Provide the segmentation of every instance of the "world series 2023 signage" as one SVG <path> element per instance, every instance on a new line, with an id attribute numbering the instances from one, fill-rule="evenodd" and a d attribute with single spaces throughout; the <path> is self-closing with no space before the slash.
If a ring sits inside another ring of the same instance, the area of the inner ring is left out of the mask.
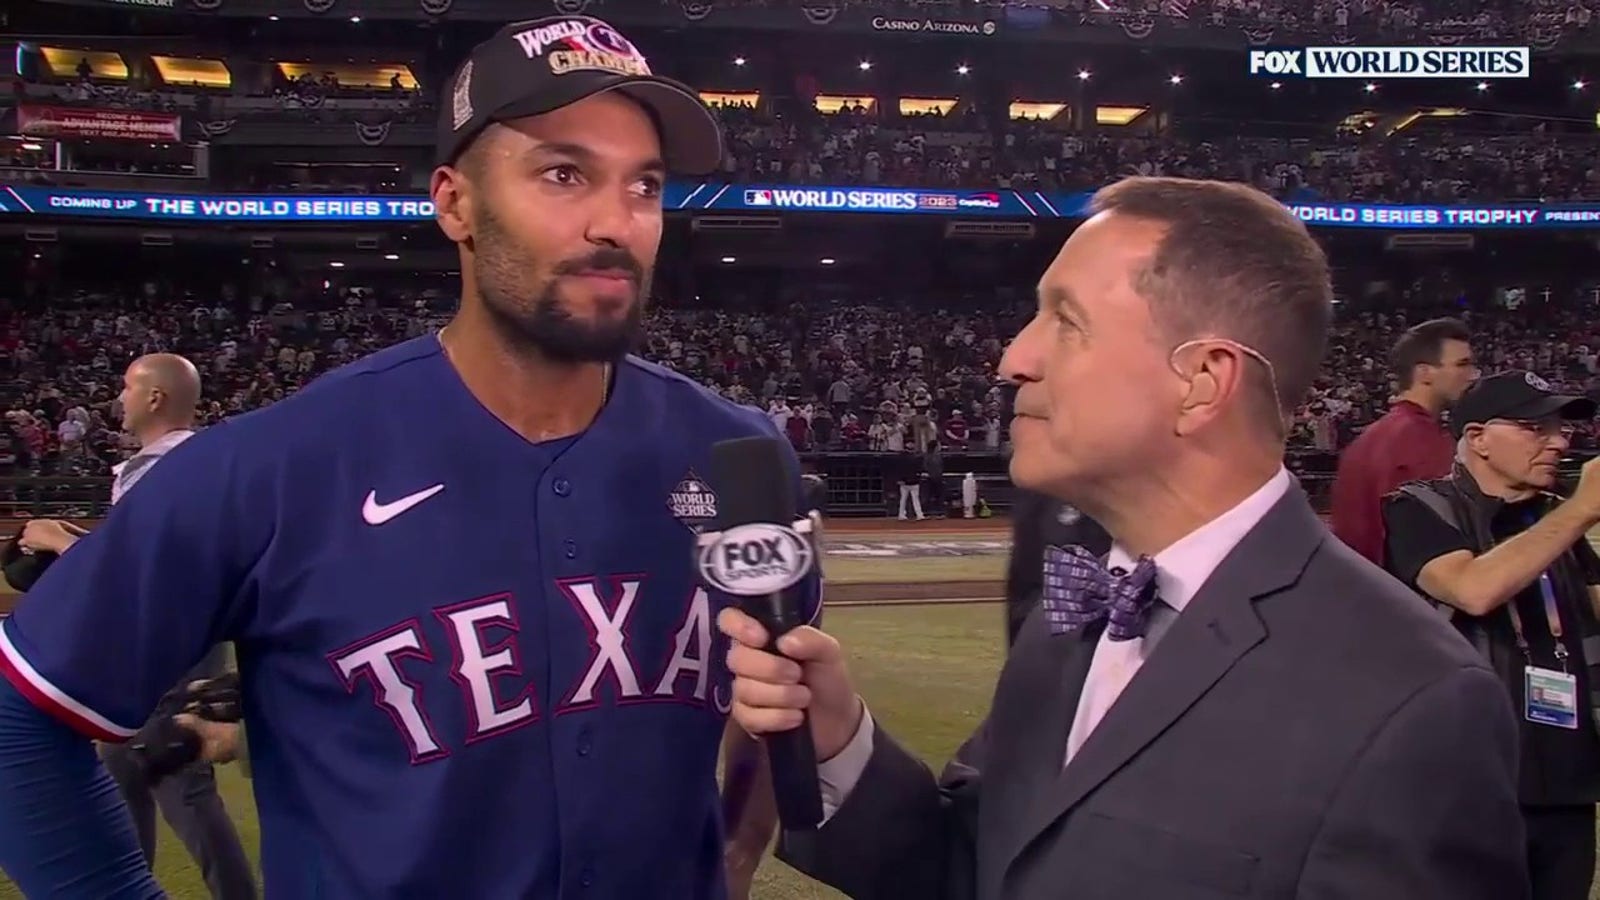
<path id="1" fill-rule="evenodd" d="M 26 185 L 0 185 L 0 215 L 117 219 L 160 222 L 318 223 L 335 222 L 406 222 L 432 219 L 435 211 L 429 198 L 418 195 L 259 194 L 158 193 L 92 190 Z M 668 213 L 746 213 L 920 215 L 1019 220 L 1074 219 L 1085 217 L 1092 194 L 1004 190 L 964 190 L 833 186 L 755 185 L 674 181 L 664 190 L 663 203 Z M 1393 231 L 1600 229 L 1600 203 L 1415 205 L 1296 202 L 1285 205 L 1310 227 L 1360 228 Z"/>

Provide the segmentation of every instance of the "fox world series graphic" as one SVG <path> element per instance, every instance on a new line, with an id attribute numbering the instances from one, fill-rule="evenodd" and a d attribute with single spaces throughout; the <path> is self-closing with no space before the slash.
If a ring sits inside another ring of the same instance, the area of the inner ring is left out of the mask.
<path id="1" fill-rule="evenodd" d="M 1260 77 L 1323 79 L 1465 79 L 1484 80 L 1529 78 L 1531 69 L 1531 47 L 1368 47 L 1322 46 L 1263 48 L 1248 50 L 1247 67 L 1249 75 Z"/>

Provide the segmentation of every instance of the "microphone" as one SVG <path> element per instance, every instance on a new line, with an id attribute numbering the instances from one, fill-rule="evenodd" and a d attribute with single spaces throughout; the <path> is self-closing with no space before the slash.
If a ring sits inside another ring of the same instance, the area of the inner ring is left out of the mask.
<path id="1" fill-rule="evenodd" d="M 799 585 L 817 565 L 811 520 L 798 518 L 794 484 L 798 478 L 784 445 L 775 438 L 751 437 L 718 442 L 711 448 L 711 483 L 718 502 L 714 530 L 700 534 L 697 546 L 698 566 L 702 579 L 712 588 L 734 596 L 739 608 L 762 624 L 770 635 L 766 650 L 775 654 L 778 637 L 807 622 Z M 777 810 L 783 828 L 792 831 L 813 830 L 821 823 L 823 813 L 815 749 L 807 717 L 796 730 L 765 735 Z"/>

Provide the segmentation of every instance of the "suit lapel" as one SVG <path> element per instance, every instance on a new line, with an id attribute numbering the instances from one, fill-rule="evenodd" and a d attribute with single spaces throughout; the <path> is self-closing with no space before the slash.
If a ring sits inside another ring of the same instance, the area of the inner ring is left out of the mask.
<path id="1" fill-rule="evenodd" d="M 1046 636 L 1048 654 L 1041 654 L 1040 671 L 1023 674 L 1018 680 L 1031 685 L 1049 684 L 1059 686 L 1042 704 L 1036 689 L 1027 691 L 1028 701 L 1026 731 L 1029 737 L 1021 746 L 1018 771 L 1043 775 L 1044 779 L 1034 787 L 1033 798 L 1055 781 L 1063 760 L 1065 747 L 1098 640 L 1104 629 L 1104 623 L 1099 623 L 1077 634 Z"/>
<path id="2" fill-rule="evenodd" d="M 979 833 L 989 860 L 1009 861 L 1012 849 L 1020 845 L 1020 830 L 1059 778 L 1068 736 L 1103 623 L 1093 625 L 1079 633 L 1053 635 L 1036 606 L 999 680 L 989 723 L 993 733 L 1006 735 L 1004 740 L 995 741 L 983 766 L 997 775 L 985 781 Z"/>
<path id="3" fill-rule="evenodd" d="M 1297 486 L 1282 498 L 1221 563 L 1174 622 L 1069 765 L 1061 769 L 1067 731 L 1055 736 L 1054 757 L 1027 760 L 1053 776 L 1029 808 L 1005 859 L 1013 862 L 1031 843 L 1181 717 L 1245 654 L 1267 636 L 1253 605 L 1257 599 L 1294 584 L 1326 532 Z M 1063 711 L 1069 729 L 1093 646 L 1071 656 L 1084 658 L 1072 703 Z"/>

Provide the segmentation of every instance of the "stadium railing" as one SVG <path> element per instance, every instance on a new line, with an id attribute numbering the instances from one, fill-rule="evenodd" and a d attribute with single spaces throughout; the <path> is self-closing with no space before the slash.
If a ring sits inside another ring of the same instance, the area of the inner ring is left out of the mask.
<path id="1" fill-rule="evenodd" d="M 112 478 L 107 476 L 0 475 L 0 520 L 44 517 L 74 520 L 101 518 L 108 507 Z"/>
<path id="2" fill-rule="evenodd" d="M 896 514 L 899 500 L 898 479 L 905 465 L 903 456 L 870 452 L 811 452 L 799 454 L 805 471 L 822 477 L 827 487 L 826 513 L 836 517 L 872 517 Z M 110 477 L 0 476 L 0 524 L 39 516 L 92 522 L 103 516 L 109 504 Z M 933 516 L 945 512 L 960 516 L 961 485 L 967 472 L 973 473 L 978 485 L 978 495 L 995 514 L 1010 510 L 1015 490 L 1007 474 L 1007 457 L 1001 452 L 951 452 L 943 455 L 943 491 L 937 498 L 931 490 L 924 493 L 924 511 Z M 1332 453 L 1292 450 L 1285 465 L 1298 477 L 1317 511 L 1326 513 L 1338 456 Z M 1562 461 L 1562 478 L 1575 479 L 1583 462 L 1594 453 L 1586 452 L 1572 454 Z M 10 536 L 0 530 L 0 539 Z"/>
<path id="3" fill-rule="evenodd" d="M 892 454 L 863 452 L 850 453 L 833 452 L 801 454 L 802 464 L 808 472 L 823 476 L 828 487 L 828 515 L 850 517 L 893 515 L 898 511 L 898 481 L 903 459 Z M 961 488 L 966 473 L 973 473 L 978 486 L 978 495 L 993 512 L 1002 513 L 1011 508 L 1015 489 L 1007 475 L 1007 456 L 998 452 L 952 452 L 943 455 L 943 491 L 939 497 L 923 495 L 926 513 L 952 512 L 960 516 Z M 1289 455 L 1288 466 L 1299 478 L 1319 511 L 1326 510 L 1327 495 L 1335 469 L 1337 457 L 1330 453 L 1302 452 Z M 936 509 L 942 501 L 946 506 Z"/>

